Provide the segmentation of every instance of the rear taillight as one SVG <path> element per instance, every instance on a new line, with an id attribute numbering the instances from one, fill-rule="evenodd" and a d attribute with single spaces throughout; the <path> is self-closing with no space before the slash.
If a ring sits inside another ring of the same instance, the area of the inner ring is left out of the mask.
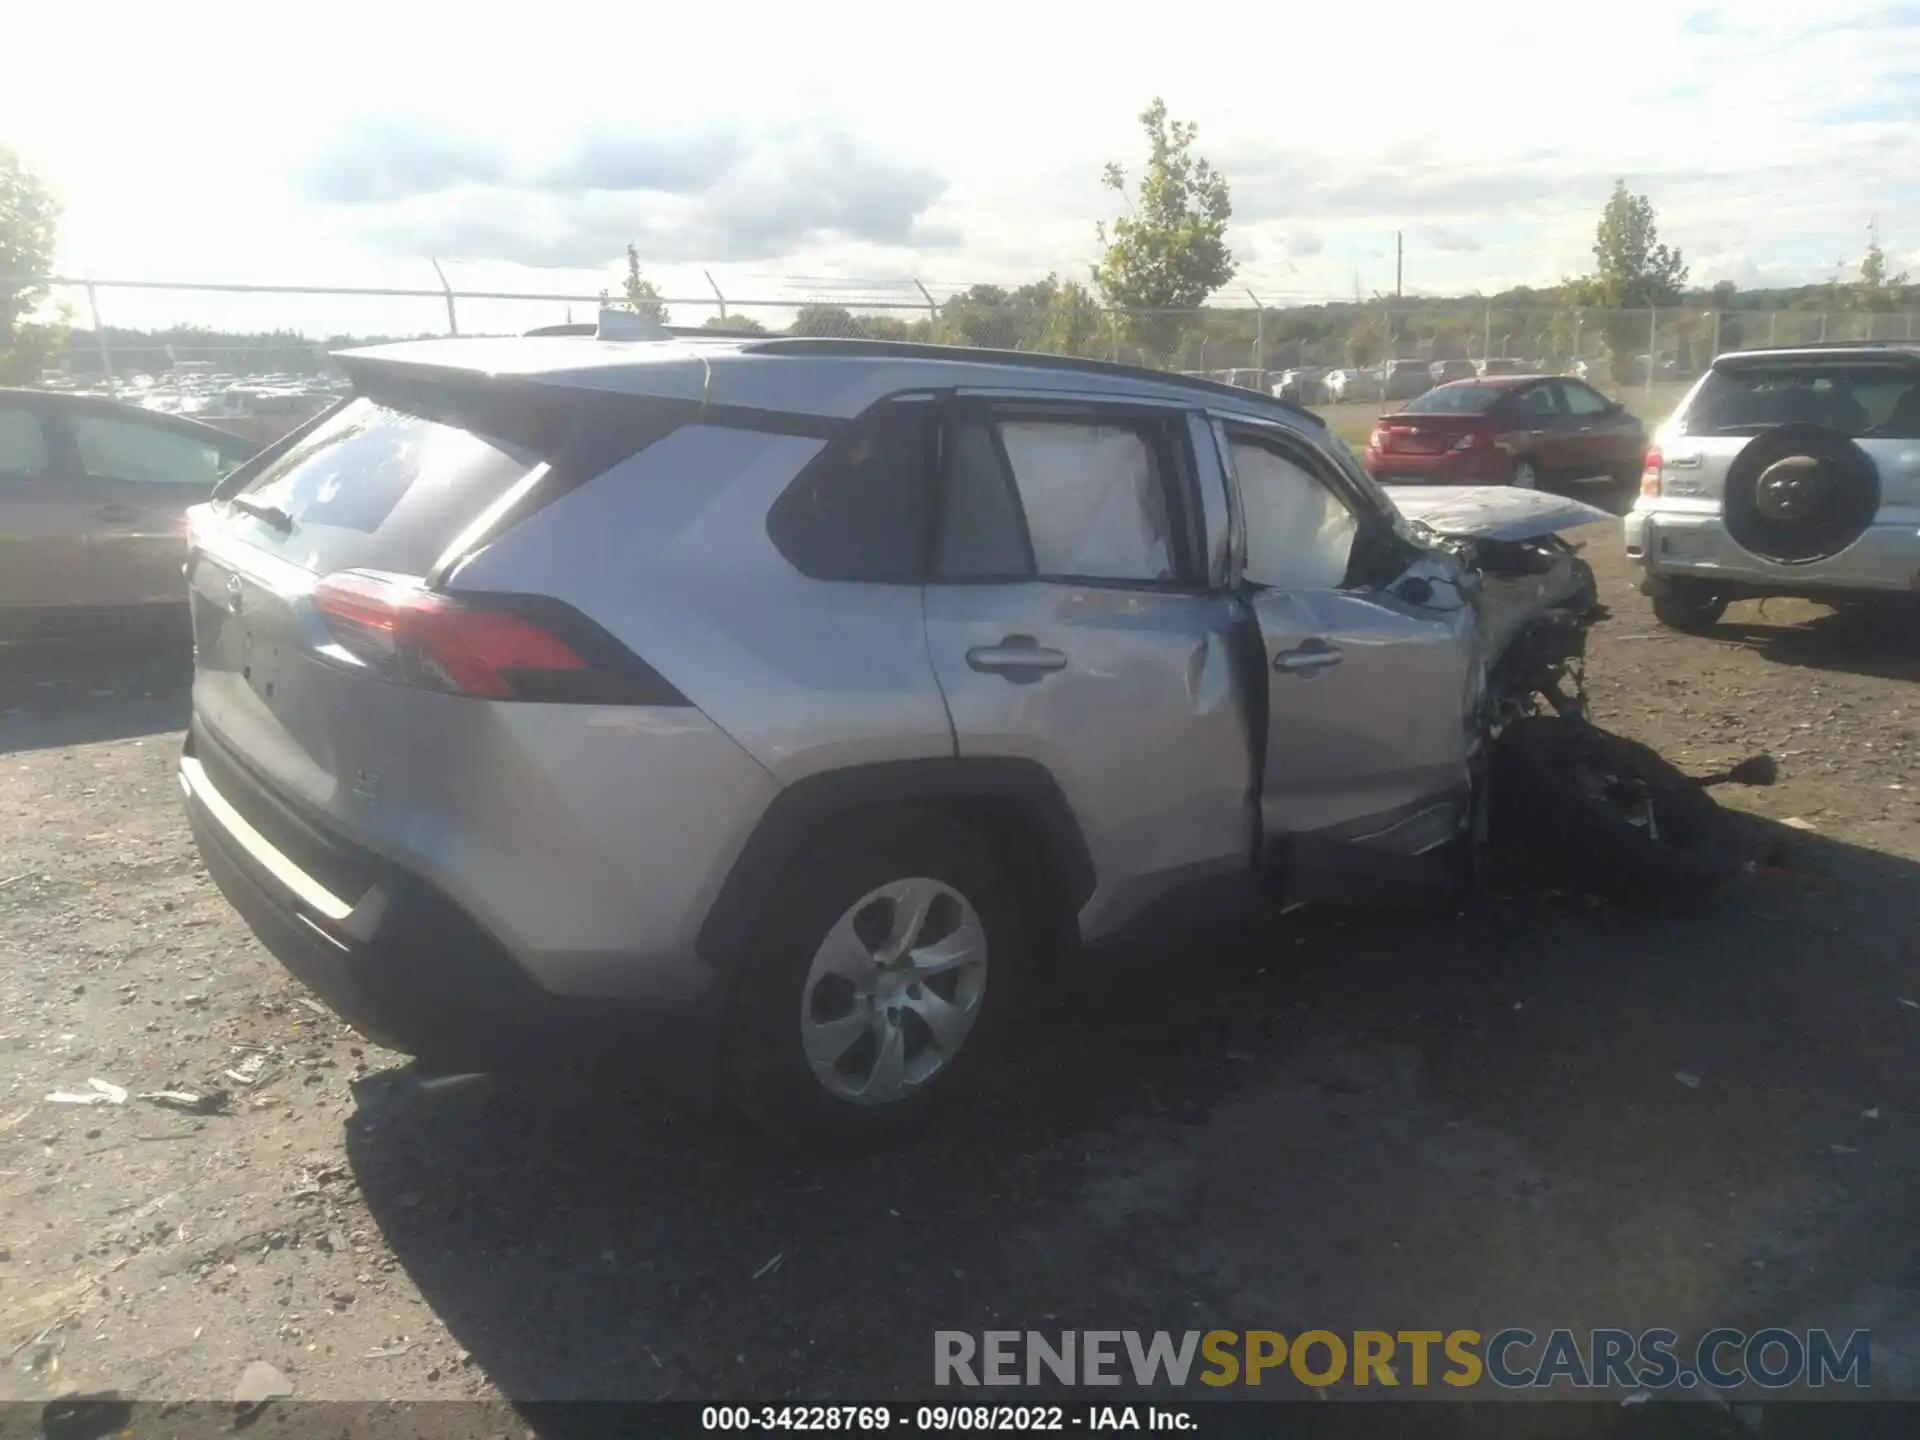
<path id="1" fill-rule="evenodd" d="M 1658 497 L 1661 492 L 1661 474 L 1663 463 L 1662 453 L 1658 448 L 1647 450 L 1645 457 L 1640 489 L 1642 497 Z"/>
<path id="2" fill-rule="evenodd" d="M 454 598 L 429 590 L 416 580 L 362 572 L 340 572 L 318 582 L 312 600 L 338 646 L 389 681 L 487 699 L 585 703 L 687 705 L 678 691 L 609 636 L 563 605 L 520 597 Z"/>
<path id="3" fill-rule="evenodd" d="M 1370 433 L 1368 441 L 1369 448 L 1377 451 L 1381 451 L 1387 448 L 1387 442 L 1388 432 L 1384 427 L 1376 426 Z"/>

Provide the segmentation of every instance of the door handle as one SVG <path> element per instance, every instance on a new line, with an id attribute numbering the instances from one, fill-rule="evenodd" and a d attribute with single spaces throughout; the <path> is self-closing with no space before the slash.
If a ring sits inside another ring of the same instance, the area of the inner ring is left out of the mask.
<path id="1" fill-rule="evenodd" d="M 973 647 L 966 652 L 968 666 L 977 672 L 1000 675 L 1015 683 L 1033 683 L 1045 673 L 1063 670 L 1067 664 L 1067 655 L 1057 650 L 1041 647 L 1032 636 L 1010 635 L 996 645 Z"/>
<path id="2" fill-rule="evenodd" d="M 1278 653 L 1273 660 L 1273 667 L 1276 672 L 1292 674 L 1311 674 L 1339 665 L 1344 659 L 1344 652 L 1321 641 L 1308 641 L 1297 649 Z"/>
<path id="3" fill-rule="evenodd" d="M 100 507 L 92 512 L 92 518 L 107 522 L 130 522 L 136 520 L 139 512 L 133 506 L 117 503 L 111 503 Z"/>

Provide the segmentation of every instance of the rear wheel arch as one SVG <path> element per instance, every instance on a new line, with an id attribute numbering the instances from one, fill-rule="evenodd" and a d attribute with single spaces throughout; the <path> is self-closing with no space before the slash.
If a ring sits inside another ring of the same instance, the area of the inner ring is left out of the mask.
<path id="1" fill-rule="evenodd" d="M 695 938 L 700 955 L 724 976 L 733 972 L 754 942 L 766 902 L 786 873 L 815 841 L 830 831 L 883 825 L 904 810 L 934 810 L 975 831 L 1000 860 L 1016 887 L 1024 921 L 1038 954 L 1077 942 L 1076 914 L 1091 896 L 1097 879 L 1085 837 L 1059 785 L 1039 762 L 1009 757 L 947 757 L 878 763 L 823 772 L 793 783 L 774 798 L 737 858 Z"/>

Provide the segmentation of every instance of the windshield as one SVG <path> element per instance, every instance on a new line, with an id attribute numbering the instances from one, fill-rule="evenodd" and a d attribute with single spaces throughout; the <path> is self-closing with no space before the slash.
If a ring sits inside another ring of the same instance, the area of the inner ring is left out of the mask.
<path id="1" fill-rule="evenodd" d="M 1681 433 L 1694 436 L 1750 435 L 1775 426 L 1794 423 L 1819 425 L 1855 438 L 1920 439 L 1920 372 L 1883 364 L 1840 365 L 1804 362 L 1792 365 L 1738 368 L 1710 371 L 1680 422 Z"/>
<path id="2" fill-rule="evenodd" d="M 1508 390 L 1503 387 L 1468 385 L 1459 385 L 1435 389 L 1407 403 L 1399 413 L 1413 415 L 1482 414 L 1491 411 Z"/>

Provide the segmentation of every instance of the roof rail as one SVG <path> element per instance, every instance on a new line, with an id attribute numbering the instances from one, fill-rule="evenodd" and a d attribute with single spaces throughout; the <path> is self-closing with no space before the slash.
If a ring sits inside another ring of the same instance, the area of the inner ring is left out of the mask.
<path id="1" fill-rule="evenodd" d="M 935 344 L 922 342 L 818 337 L 769 337 L 742 348 L 748 353 L 763 355 L 941 360 L 951 363 L 984 363 L 1056 371 L 1112 375 L 1155 382 L 1174 388 L 1244 400 L 1251 397 L 1324 428 L 1326 421 L 1311 410 L 1268 393 L 1183 374 L 1101 360 L 1036 352 Z"/>

